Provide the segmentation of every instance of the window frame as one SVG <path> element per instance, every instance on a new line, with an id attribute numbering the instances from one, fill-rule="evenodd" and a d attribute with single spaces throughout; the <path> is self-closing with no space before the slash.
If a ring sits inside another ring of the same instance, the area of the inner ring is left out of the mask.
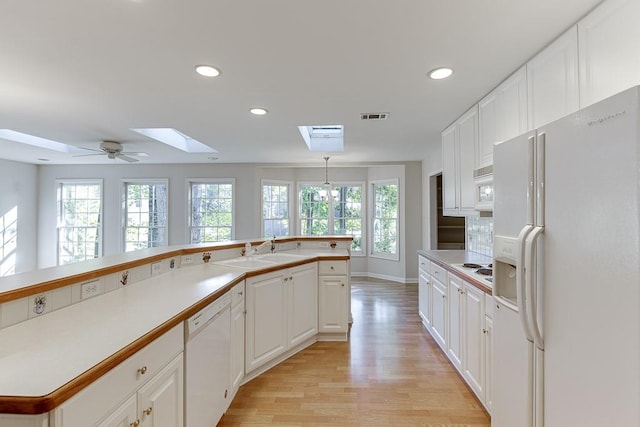
<path id="1" fill-rule="evenodd" d="M 369 257 L 388 260 L 400 261 L 401 240 L 400 230 L 401 210 L 401 191 L 399 179 L 393 178 L 394 179 L 371 180 L 369 183 L 369 200 L 370 218 L 368 232 L 370 244 L 368 251 Z M 375 186 L 382 186 L 385 185 L 395 185 L 397 188 L 397 204 L 396 211 L 397 215 L 395 219 L 396 223 L 396 249 L 395 253 L 381 252 L 377 252 L 374 250 L 375 246 L 374 226 L 376 221 L 375 210 L 376 206 L 375 193 Z"/>
<path id="2" fill-rule="evenodd" d="M 292 213 L 295 209 L 292 194 L 293 182 L 284 180 L 262 179 L 259 191 L 260 191 L 260 226 L 261 236 L 266 238 L 274 236 L 267 236 L 265 233 L 265 229 L 264 224 L 266 219 L 264 216 L 264 187 L 268 185 L 271 186 L 287 186 L 287 204 L 288 214 L 287 218 L 289 222 L 288 233 L 286 236 L 292 236 L 295 229 L 295 224 L 292 224 L 292 218 L 296 218 Z M 270 218 L 268 219 L 272 220 L 274 219 Z"/>
<path id="3" fill-rule="evenodd" d="M 67 265 L 60 263 L 60 235 L 62 214 L 62 196 L 61 192 L 64 185 L 99 185 L 100 193 L 99 225 L 97 231 L 98 238 L 97 253 L 95 258 L 86 258 L 83 260 L 67 264 L 72 264 L 92 259 L 100 258 L 103 256 L 104 236 L 104 184 L 103 179 L 97 178 L 91 178 L 81 179 L 56 179 L 55 183 L 56 185 L 56 266 Z"/>
<path id="4" fill-rule="evenodd" d="M 127 178 L 121 180 L 121 234 L 120 232 L 121 245 L 120 245 L 122 253 L 136 252 L 134 251 L 136 250 L 128 251 L 126 249 L 127 212 L 128 213 L 126 204 L 127 202 L 127 184 L 134 184 L 153 185 L 162 184 L 166 186 L 166 191 L 167 205 L 163 239 L 164 245 L 156 247 L 164 247 L 169 245 L 168 239 L 168 235 L 170 224 L 170 215 L 169 211 L 170 199 L 170 195 L 169 180 L 165 178 L 161 179 L 156 178 L 152 179 L 141 179 L 137 178 L 133 179 Z M 145 248 L 149 249 L 150 247 Z"/>
<path id="5" fill-rule="evenodd" d="M 192 184 L 231 184 L 232 191 L 231 200 L 231 218 L 232 216 L 231 232 L 229 241 L 235 240 L 236 226 L 236 189 L 235 178 L 188 178 L 186 181 L 187 203 L 187 231 L 186 241 L 190 244 L 194 244 L 192 241 L 192 223 L 193 219 L 192 214 Z M 212 243 L 219 242 L 221 241 L 210 242 L 199 242 L 202 243 Z"/>

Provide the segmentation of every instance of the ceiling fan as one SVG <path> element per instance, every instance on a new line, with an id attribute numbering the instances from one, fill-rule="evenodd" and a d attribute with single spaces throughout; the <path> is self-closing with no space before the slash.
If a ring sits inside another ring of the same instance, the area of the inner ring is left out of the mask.
<path id="1" fill-rule="evenodd" d="M 123 152 L 123 148 L 122 144 L 116 141 L 105 140 L 100 143 L 100 150 L 91 149 L 87 148 L 82 149 L 99 152 L 95 154 L 87 154 L 75 155 L 72 157 L 77 157 L 96 156 L 106 154 L 109 159 L 120 159 L 131 163 L 140 161 L 128 155 L 140 155 L 143 153 L 129 152 Z"/>

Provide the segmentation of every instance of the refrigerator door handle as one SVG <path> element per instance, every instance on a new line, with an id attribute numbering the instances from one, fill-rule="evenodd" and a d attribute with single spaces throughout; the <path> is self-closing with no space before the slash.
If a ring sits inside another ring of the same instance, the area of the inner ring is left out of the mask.
<path id="1" fill-rule="evenodd" d="M 526 270 L 525 259 L 527 258 L 526 249 L 526 240 L 528 236 L 534 228 L 532 225 L 525 225 L 522 229 L 519 234 L 517 241 L 516 286 L 516 297 L 519 315 L 526 339 L 533 342 L 534 338 L 529 323 L 529 317 L 527 313 L 528 305 L 526 301 L 527 297 L 526 288 L 526 284 L 527 280 L 526 275 Z"/>
<path id="2" fill-rule="evenodd" d="M 538 226 L 526 237 L 525 249 L 526 255 L 525 262 L 526 280 L 525 278 L 526 286 L 527 316 L 533 339 L 535 346 L 540 350 L 544 350 L 543 338 L 540 330 L 537 313 L 537 306 L 536 289 L 537 285 L 536 268 L 536 257 L 537 241 L 544 231 L 544 227 Z"/>

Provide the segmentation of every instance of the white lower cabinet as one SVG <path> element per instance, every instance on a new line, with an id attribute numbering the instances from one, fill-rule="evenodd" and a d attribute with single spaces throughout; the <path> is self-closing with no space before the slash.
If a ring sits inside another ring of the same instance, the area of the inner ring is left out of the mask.
<path id="1" fill-rule="evenodd" d="M 129 427 L 134 426 L 154 427 L 163 426 L 179 427 L 183 425 L 183 389 L 184 373 L 183 350 L 183 326 L 181 323 L 139 351 L 80 392 L 55 409 L 50 415 L 50 423 L 52 427 L 121 426 Z"/>
<path id="2" fill-rule="evenodd" d="M 485 315 L 485 326 L 483 330 L 484 340 L 484 351 L 485 357 L 484 361 L 485 377 L 485 389 L 484 404 L 489 413 L 491 413 L 492 407 L 493 392 L 492 383 L 492 379 L 493 371 L 492 373 L 493 347 L 493 319 L 487 315 Z"/>
<path id="3" fill-rule="evenodd" d="M 300 266 L 248 278 L 246 282 L 246 349 L 245 370 L 249 373 L 303 342 L 315 336 L 318 329 L 318 295 L 317 286 L 318 282 L 317 263 L 311 263 Z"/>
<path id="4" fill-rule="evenodd" d="M 447 344 L 446 340 L 447 332 L 446 334 L 448 313 L 447 294 L 447 286 L 441 282 L 432 275 L 432 294 L 433 298 L 432 303 L 432 319 L 431 334 L 435 340 L 446 353 L 446 348 Z"/>
<path id="5" fill-rule="evenodd" d="M 233 399 L 244 377 L 245 349 L 245 317 L 246 313 L 245 306 L 245 281 L 232 288 L 231 327 L 231 396 L 229 402 Z"/>
<path id="6" fill-rule="evenodd" d="M 1 414 L 0 415 L 0 427 L 49 427 L 49 413 L 34 415 Z"/>
<path id="7" fill-rule="evenodd" d="M 447 271 L 435 263 L 431 263 L 432 275 L 430 275 L 431 323 L 427 329 L 454 366 L 460 373 L 471 389 L 490 413 L 492 398 L 491 380 L 492 346 L 492 311 L 486 308 L 488 304 L 486 300 L 492 301 L 490 296 L 453 273 Z M 419 290 L 421 299 L 426 280 L 422 278 L 425 271 L 419 270 L 420 277 Z M 419 316 L 423 316 L 421 308 Z"/>
<path id="8" fill-rule="evenodd" d="M 463 375 L 467 382 L 479 398 L 483 399 L 485 395 L 486 376 L 485 369 L 485 337 L 483 333 L 485 322 L 485 308 L 484 293 L 470 284 L 464 282 L 463 292 L 464 308 L 464 314 L 463 335 L 464 339 L 463 358 Z"/>
<path id="9" fill-rule="evenodd" d="M 430 270 L 431 262 L 422 256 L 418 256 L 419 274 L 419 285 L 418 290 L 419 300 L 418 311 L 423 324 L 428 330 L 431 326 L 431 311 L 432 289 Z"/>
<path id="10" fill-rule="evenodd" d="M 349 315 L 350 283 L 348 275 L 348 266 L 347 261 L 319 261 L 319 281 L 318 285 L 319 305 L 319 332 L 326 334 L 338 334 L 346 339 L 349 325 Z"/>
<path id="11" fill-rule="evenodd" d="M 448 326 L 449 324 L 447 343 L 447 355 L 455 367 L 462 372 L 462 359 L 464 315 L 464 305 L 462 280 L 456 276 L 448 274 Z"/>

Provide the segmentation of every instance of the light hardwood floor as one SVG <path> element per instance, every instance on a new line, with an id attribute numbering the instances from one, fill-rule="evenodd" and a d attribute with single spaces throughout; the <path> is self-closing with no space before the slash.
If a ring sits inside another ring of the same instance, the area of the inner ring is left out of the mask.
<path id="1" fill-rule="evenodd" d="M 352 282 L 352 311 L 354 320 L 349 341 L 344 343 L 328 342 L 316 343 L 250 382 L 241 387 L 219 426 L 455 426 L 490 426 L 490 418 L 466 386 L 421 324 L 417 311 L 417 286 L 377 280 L 354 280 Z"/>

